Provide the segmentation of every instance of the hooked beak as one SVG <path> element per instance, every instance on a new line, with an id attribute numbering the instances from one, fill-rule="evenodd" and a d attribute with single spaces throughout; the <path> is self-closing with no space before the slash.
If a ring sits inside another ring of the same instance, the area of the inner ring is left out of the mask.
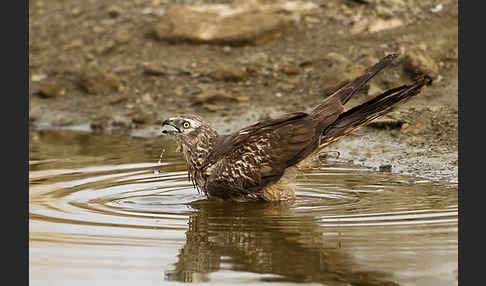
<path id="1" fill-rule="evenodd" d="M 165 135 L 172 135 L 178 133 L 182 133 L 180 129 L 176 126 L 173 120 L 167 119 L 168 120 L 164 120 L 162 124 L 163 129 L 162 129 L 161 133 Z M 165 129 L 164 128 L 165 126 L 169 126 L 173 128 Z"/>

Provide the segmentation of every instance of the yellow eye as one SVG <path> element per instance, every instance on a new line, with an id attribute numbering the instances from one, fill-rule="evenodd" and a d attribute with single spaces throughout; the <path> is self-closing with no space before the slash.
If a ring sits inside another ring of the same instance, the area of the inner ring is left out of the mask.
<path id="1" fill-rule="evenodd" d="M 190 127 L 190 123 L 186 121 L 186 122 L 183 123 L 183 127 L 187 129 L 188 128 Z"/>

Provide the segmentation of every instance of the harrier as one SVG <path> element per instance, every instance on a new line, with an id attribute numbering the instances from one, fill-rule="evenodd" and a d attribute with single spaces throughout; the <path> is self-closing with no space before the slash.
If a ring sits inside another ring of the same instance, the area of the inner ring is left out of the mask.
<path id="1" fill-rule="evenodd" d="M 178 150 L 182 152 L 187 163 L 189 177 L 195 187 L 207 196 L 241 201 L 254 200 L 276 201 L 294 199 L 295 195 L 293 181 L 298 170 L 303 164 L 323 151 L 324 147 L 375 119 L 387 113 L 397 106 L 420 92 L 425 85 L 430 83 L 430 78 L 423 76 L 416 79 L 410 84 L 391 89 L 362 104 L 344 112 L 344 104 L 375 75 L 394 60 L 399 54 L 392 54 L 385 57 L 358 77 L 326 98 L 309 113 L 297 112 L 283 115 L 278 118 L 260 121 L 231 134 L 221 135 L 204 120 L 197 115 L 177 115 L 162 122 L 162 133 L 173 136 L 178 144 Z"/>

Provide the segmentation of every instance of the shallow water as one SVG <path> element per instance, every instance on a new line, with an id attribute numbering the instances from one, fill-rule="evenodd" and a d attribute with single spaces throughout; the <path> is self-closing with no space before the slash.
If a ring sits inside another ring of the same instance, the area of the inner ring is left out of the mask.
<path id="1" fill-rule="evenodd" d="M 375 171 L 338 162 L 329 162 L 298 177 L 297 201 L 290 203 L 234 203 L 209 200 L 194 190 L 187 177 L 181 155 L 175 152 L 174 143 L 163 137 L 153 139 L 98 135 L 80 132 L 43 130 L 30 132 L 29 191 L 29 278 L 32 285 L 99 285 L 172 285 L 178 282 L 209 282 L 219 284 L 261 284 L 271 282 L 275 285 L 300 283 L 335 285 L 457 285 L 457 258 L 458 202 L 457 185 L 436 182 Z M 162 149 L 166 149 L 159 165 L 158 160 Z"/>

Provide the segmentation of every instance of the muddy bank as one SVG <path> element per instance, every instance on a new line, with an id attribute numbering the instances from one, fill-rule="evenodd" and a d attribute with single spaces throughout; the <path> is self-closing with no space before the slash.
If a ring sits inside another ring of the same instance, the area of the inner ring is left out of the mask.
<path id="1" fill-rule="evenodd" d="M 271 1 L 166 1 L 160 0 L 112 1 L 37 0 L 29 4 L 29 71 L 30 77 L 29 114 L 32 124 L 39 127 L 80 129 L 101 132 L 139 136 L 158 136 L 161 122 L 170 115 L 180 113 L 198 113 L 213 123 L 220 132 L 227 133 L 261 119 L 295 111 L 308 111 L 334 90 L 388 53 L 399 52 L 403 55 L 395 63 L 380 74 L 348 103 L 351 107 L 385 90 L 410 81 L 418 74 L 425 73 L 434 78 L 433 83 L 420 94 L 379 122 L 357 131 L 328 148 L 341 151 L 340 159 L 386 171 L 398 172 L 440 180 L 457 181 L 457 72 L 457 1 L 347 1 L 343 0 L 323 1 Z"/>

